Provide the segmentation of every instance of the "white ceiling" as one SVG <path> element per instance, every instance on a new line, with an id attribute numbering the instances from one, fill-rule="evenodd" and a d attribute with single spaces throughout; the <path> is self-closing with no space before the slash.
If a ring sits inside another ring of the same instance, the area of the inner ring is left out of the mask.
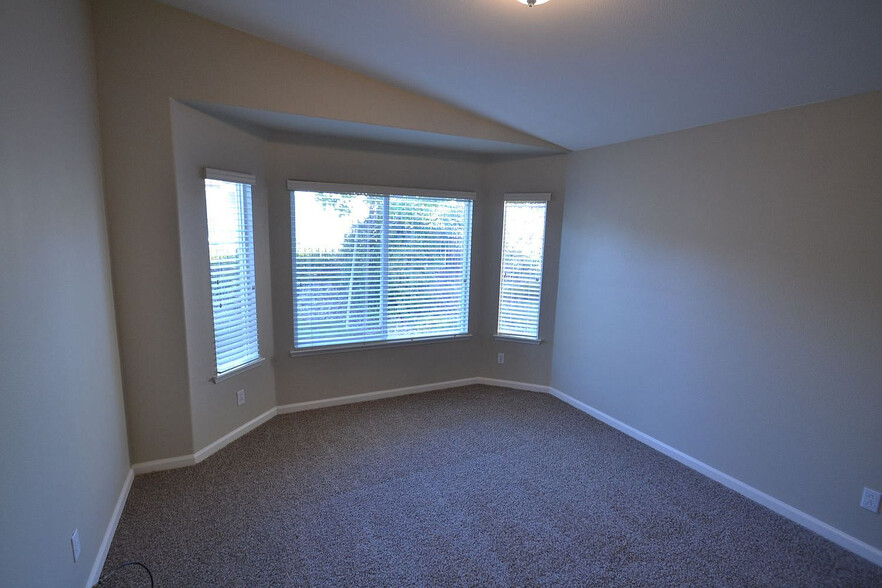
<path id="1" fill-rule="evenodd" d="M 583 149 L 808 103 L 882 89 L 882 0 L 554 0 L 531 9 L 513 0 L 164 0 L 166 3 L 460 107 L 570 149 Z"/>

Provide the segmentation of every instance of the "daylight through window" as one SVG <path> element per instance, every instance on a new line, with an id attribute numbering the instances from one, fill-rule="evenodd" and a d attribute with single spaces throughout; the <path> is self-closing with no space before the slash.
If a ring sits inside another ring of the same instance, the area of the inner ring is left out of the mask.
<path id="1" fill-rule="evenodd" d="M 251 178 L 243 175 L 237 182 L 218 179 L 235 177 L 240 175 L 206 169 L 205 189 L 210 263 L 211 289 L 217 375 L 222 375 L 259 359 L 251 195 Z"/>
<path id="2" fill-rule="evenodd" d="M 294 350 L 322 347 L 462 336 L 468 334 L 469 295 L 472 219 L 472 200 L 468 197 L 451 197 L 445 194 L 372 193 L 380 189 L 316 185 L 291 190 L 294 308 Z"/>
<path id="3" fill-rule="evenodd" d="M 527 194 L 523 195 L 506 195 L 504 206 L 503 236 L 497 334 L 501 336 L 538 340 L 539 318 L 541 297 L 547 201 L 551 195 L 543 194 Z"/>

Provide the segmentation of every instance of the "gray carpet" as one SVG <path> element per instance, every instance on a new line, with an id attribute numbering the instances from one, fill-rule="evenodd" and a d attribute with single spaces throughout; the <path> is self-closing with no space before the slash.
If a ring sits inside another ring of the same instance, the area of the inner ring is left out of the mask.
<path id="1" fill-rule="evenodd" d="M 881 569 L 547 395 L 482 386 L 474 386 L 277 417 L 195 467 L 136 477 L 104 570 L 126 560 L 141 560 L 152 570 L 159 586 L 311 586 L 541 585 L 647 586 L 668 585 L 733 586 L 882 586 Z M 106 585 L 144 586 L 142 572 L 128 567 Z"/>

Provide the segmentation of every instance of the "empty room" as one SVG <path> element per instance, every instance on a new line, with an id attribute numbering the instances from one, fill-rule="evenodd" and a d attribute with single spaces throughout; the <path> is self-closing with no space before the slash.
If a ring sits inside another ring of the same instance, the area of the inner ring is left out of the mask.
<path id="1" fill-rule="evenodd" d="M 0 586 L 882 586 L 882 1 L 871 0 L 2 0 L 0 110 Z"/>

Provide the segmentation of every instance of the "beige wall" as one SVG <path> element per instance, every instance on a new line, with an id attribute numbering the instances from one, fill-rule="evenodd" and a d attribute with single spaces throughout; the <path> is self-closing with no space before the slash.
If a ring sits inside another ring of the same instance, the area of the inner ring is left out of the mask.
<path id="1" fill-rule="evenodd" d="M 111 290 L 87 5 L 81 1 L 35 1 L 4 3 L 0 24 L 0 228 L 0 419 L 0 586 L 84 586 L 129 468 Z M 78 527 L 83 551 L 78 564 L 73 562 L 69 537 Z"/>
<path id="2" fill-rule="evenodd" d="M 181 227 L 178 220 L 170 99 L 193 100 L 541 146 L 548 143 L 465 112 L 149 0 L 94 0 L 93 8 L 98 85 L 114 289 L 118 303 L 119 338 L 133 462 L 185 455 L 201 448 L 194 443 L 196 417 L 192 415 L 184 288 L 181 263 Z"/>
<path id="3" fill-rule="evenodd" d="M 200 450 L 242 424 L 276 406 L 275 385 L 272 365 L 273 349 L 273 329 L 268 239 L 266 164 L 266 144 L 263 140 L 231 127 L 184 105 L 172 103 L 172 121 L 179 222 L 191 413 L 194 449 Z M 210 381 L 216 371 L 205 197 L 203 171 L 205 167 L 252 174 L 257 178 L 252 194 L 259 343 L 263 364 L 217 383 Z M 237 406 L 236 391 L 245 389 L 246 404 Z"/>
<path id="4" fill-rule="evenodd" d="M 882 222 L 882 94 L 874 93 L 572 154 L 567 183 L 552 385 L 637 429 L 878 548 L 882 548 L 882 518 L 857 506 L 863 485 L 882 490 Z"/>
<path id="5" fill-rule="evenodd" d="M 481 348 L 476 357 L 475 373 L 481 376 L 542 385 L 547 385 L 550 379 L 556 306 L 561 227 L 564 208 L 568 154 L 504 162 L 487 165 L 486 172 L 488 222 L 480 237 L 483 243 L 485 268 L 480 331 L 483 335 Z M 543 343 L 539 345 L 493 339 L 497 326 L 504 196 L 508 193 L 552 193 L 547 212 L 542 292 L 540 308 L 539 336 Z M 505 354 L 505 364 L 497 364 L 497 355 L 500 351 Z"/>

